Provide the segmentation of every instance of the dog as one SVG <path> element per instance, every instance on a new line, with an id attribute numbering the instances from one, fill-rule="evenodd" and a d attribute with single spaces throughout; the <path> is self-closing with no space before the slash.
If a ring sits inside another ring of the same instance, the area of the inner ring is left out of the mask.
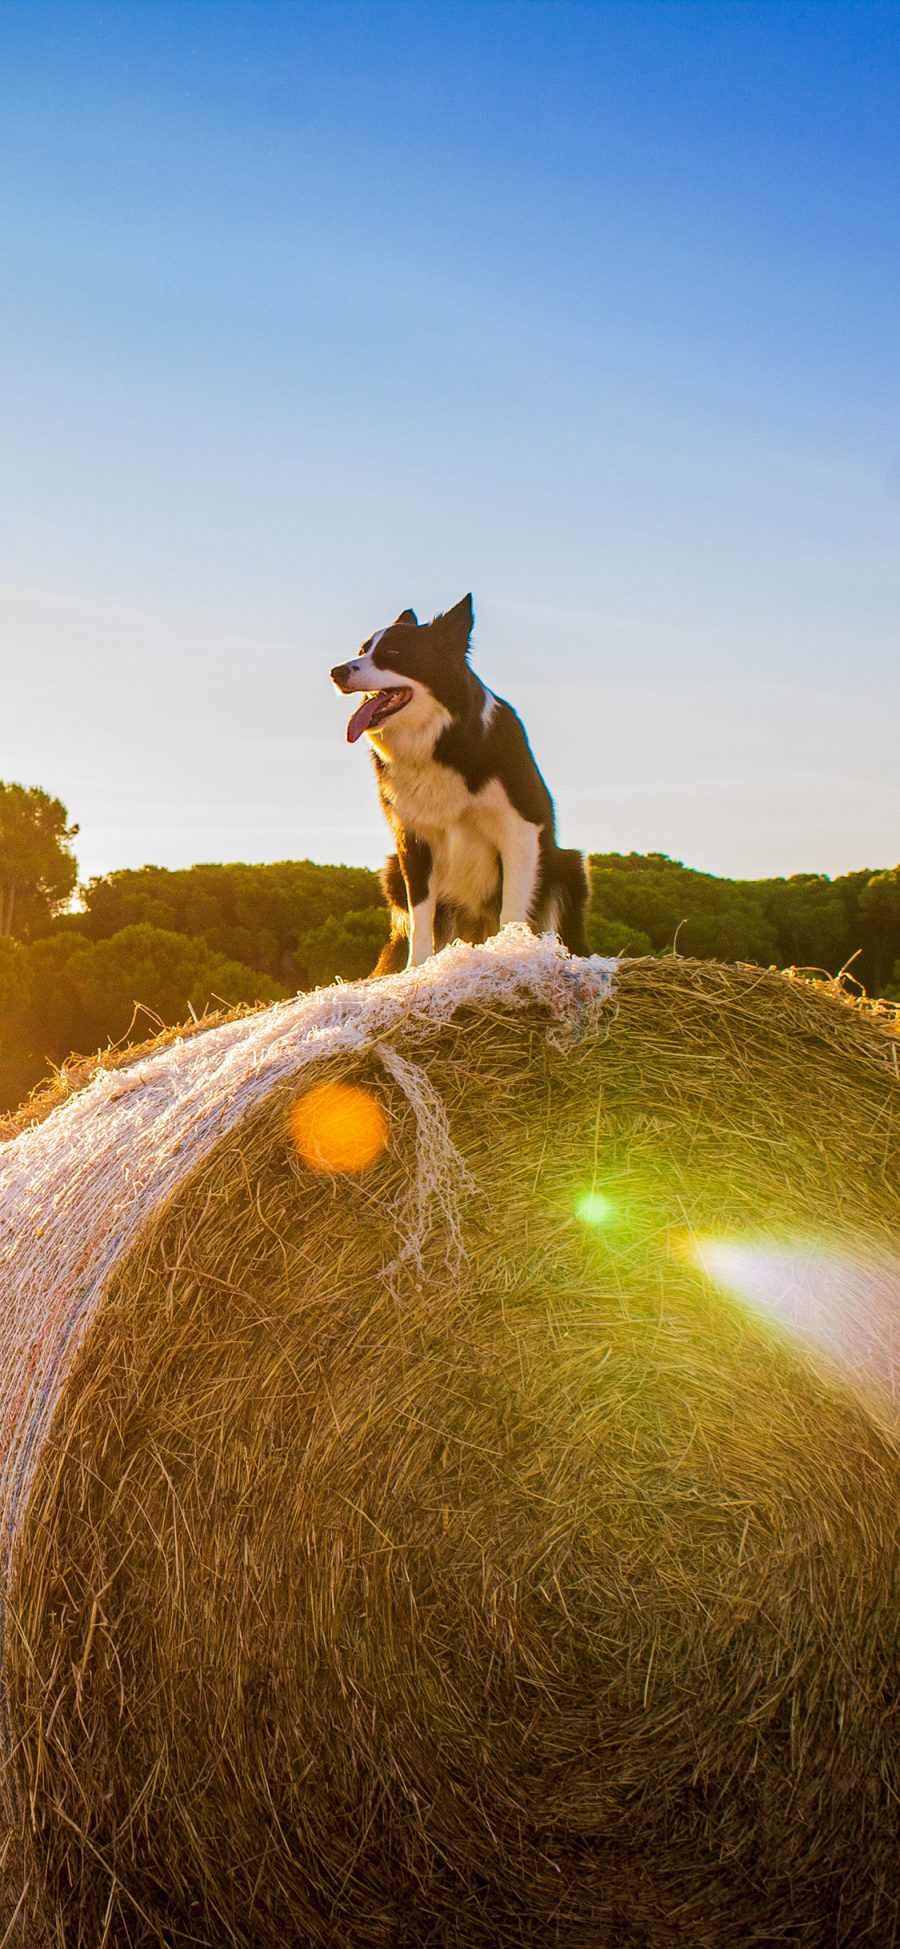
<path id="1" fill-rule="evenodd" d="M 357 657 L 332 669 L 331 680 L 342 694 L 365 694 L 346 728 L 350 744 L 366 734 L 372 751 L 382 806 L 398 848 L 387 862 L 382 880 L 391 910 L 391 937 L 374 971 L 378 975 L 417 965 L 454 938 L 480 943 L 509 922 L 524 922 L 538 933 L 552 930 L 575 955 L 588 953 L 583 926 L 588 887 L 582 854 L 556 845 L 554 805 L 516 712 L 482 683 L 468 664 L 474 619 L 472 597 L 468 595 L 452 609 L 421 625 L 410 608 L 365 640 Z"/>

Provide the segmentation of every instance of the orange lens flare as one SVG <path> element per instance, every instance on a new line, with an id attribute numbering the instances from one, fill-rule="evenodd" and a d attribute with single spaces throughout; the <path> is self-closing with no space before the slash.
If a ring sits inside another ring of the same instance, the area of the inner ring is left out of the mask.
<path id="1" fill-rule="evenodd" d="M 360 1172 L 372 1164 L 385 1148 L 388 1132 L 384 1110 L 376 1097 L 363 1088 L 338 1082 L 324 1082 L 311 1088 L 293 1104 L 289 1116 L 290 1135 L 301 1158 L 314 1169 L 334 1174 Z"/>

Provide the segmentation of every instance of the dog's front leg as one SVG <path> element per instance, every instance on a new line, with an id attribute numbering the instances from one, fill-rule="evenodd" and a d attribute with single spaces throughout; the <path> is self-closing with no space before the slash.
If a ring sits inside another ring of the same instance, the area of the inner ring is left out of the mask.
<path id="1" fill-rule="evenodd" d="M 433 936 L 436 901 L 431 848 L 414 835 L 405 835 L 398 850 L 407 891 L 410 940 L 408 966 L 420 966 L 433 953 Z"/>
<path id="2" fill-rule="evenodd" d="M 502 885 L 500 927 L 514 921 L 528 923 L 532 913 L 538 886 L 540 860 L 539 845 L 539 828 L 525 820 L 511 809 L 500 839 Z"/>

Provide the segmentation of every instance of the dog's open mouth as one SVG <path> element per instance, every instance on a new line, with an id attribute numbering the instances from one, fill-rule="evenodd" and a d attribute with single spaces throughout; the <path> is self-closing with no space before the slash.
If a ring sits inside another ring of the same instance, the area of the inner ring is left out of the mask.
<path id="1" fill-rule="evenodd" d="M 366 694 L 364 701 L 351 718 L 347 727 L 347 741 L 353 743 L 366 731 L 379 725 L 410 702 L 413 694 L 412 688 L 396 686 Z"/>

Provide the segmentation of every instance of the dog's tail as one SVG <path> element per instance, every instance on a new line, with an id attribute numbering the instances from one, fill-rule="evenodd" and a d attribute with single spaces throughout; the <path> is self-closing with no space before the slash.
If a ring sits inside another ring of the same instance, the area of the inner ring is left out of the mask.
<path id="1" fill-rule="evenodd" d="M 376 976 L 402 971 L 406 967 L 409 953 L 409 918 L 407 890 L 397 854 L 392 854 L 386 860 L 381 876 L 382 887 L 390 909 L 391 937 L 381 952 L 372 974 Z"/>
<path id="2" fill-rule="evenodd" d="M 584 858 L 580 851 L 570 849 L 559 849 L 555 864 L 555 877 L 558 883 L 559 899 L 558 933 L 564 945 L 574 954 L 581 956 L 587 955 L 589 951 L 585 933 L 585 912 L 589 896 L 589 882 Z"/>

